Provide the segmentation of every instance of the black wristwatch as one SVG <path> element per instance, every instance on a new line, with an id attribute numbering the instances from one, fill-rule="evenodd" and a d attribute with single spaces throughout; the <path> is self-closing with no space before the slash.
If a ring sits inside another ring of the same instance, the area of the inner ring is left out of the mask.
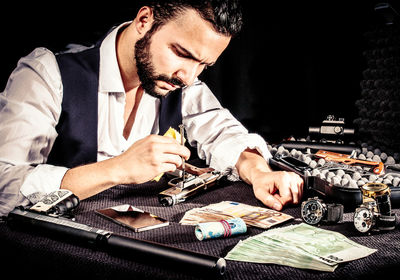
<path id="1" fill-rule="evenodd" d="M 308 224 L 315 225 L 321 222 L 328 223 L 336 223 L 342 220 L 343 216 L 343 212 L 344 208 L 342 204 L 329 203 L 325 203 L 317 197 L 313 197 L 315 198 L 310 198 L 306 201 L 302 202 L 301 209 L 301 214 L 303 221 Z"/>

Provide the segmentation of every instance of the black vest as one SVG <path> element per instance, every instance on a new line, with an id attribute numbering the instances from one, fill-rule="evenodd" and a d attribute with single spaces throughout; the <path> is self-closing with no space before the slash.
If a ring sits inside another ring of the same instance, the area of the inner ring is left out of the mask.
<path id="1" fill-rule="evenodd" d="M 48 158 L 47 163 L 53 165 L 64 166 L 70 168 L 89 163 L 96 162 L 97 158 L 98 145 L 97 141 L 98 117 L 98 95 L 99 75 L 100 53 L 100 43 L 94 47 L 77 53 L 65 53 L 56 55 L 57 60 L 61 75 L 63 86 L 63 92 L 62 109 L 59 121 L 56 126 L 56 130 L 58 134 Z M 159 134 L 164 134 L 170 126 L 176 129 L 182 123 L 181 104 L 181 90 L 176 90 L 161 100 L 159 123 Z"/>

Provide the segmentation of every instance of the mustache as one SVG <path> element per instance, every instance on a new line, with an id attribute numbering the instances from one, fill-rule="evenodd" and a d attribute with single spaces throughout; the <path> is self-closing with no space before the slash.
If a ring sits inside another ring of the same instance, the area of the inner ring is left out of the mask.
<path id="1" fill-rule="evenodd" d="M 155 80 L 159 80 L 172 84 L 181 88 L 188 86 L 184 83 L 184 82 L 177 78 L 170 78 L 164 75 L 160 75 L 156 77 Z"/>

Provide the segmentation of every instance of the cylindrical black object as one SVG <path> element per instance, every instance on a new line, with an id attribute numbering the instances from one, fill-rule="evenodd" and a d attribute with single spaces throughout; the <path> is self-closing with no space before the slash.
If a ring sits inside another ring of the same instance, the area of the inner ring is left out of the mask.
<path id="1" fill-rule="evenodd" d="M 107 251 L 126 257 L 135 256 L 139 256 L 142 262 L 147 262 L 153 264 L 158 263 L 164 265 L 174 264 L 179 270 L 194 271 L 200 272 L 204 271 L 205 273 L 210 272 L 213 274 L 218 274 L 223 275 L 226 268 L 226 263 L 225 259 L 190 251 L 183 250 L 181 249 L 147 241 L 129 238 L 124 236 L 112 234 L 108 237 L 107 244 Z"/>
<path id="2" fill-rule="evenodd" d="M 377 205 L 379 212 L 381 215 L 390 216 L 392 215 L 391 206 L 390 197 L 387 193 L 386 195 L 377 196 L 375 200 L 376 200 Z"/>
<path id="3" fill-rule="evenodd" d="M 16 208 L 8 216 L 7 221 L 10 226 L 25 229 L 35 229 L 46 234 L 50 234 L 54 238 L 54 234 L 62 240 L 68 242 L 74 241 L 101 250 L 123 257 L 133 259 L 142 263 L 153 265 L 162 265 L 166 267 L 179 270 L 181 272 L 196 272 L 204 274 L 217 275 L 223 275 L 226 269 L 226 263 L 225 259 L 182 249 L 154 242 L 135 239 L 115 234 L 114 233 L 62 218 L 57 218 Z"/>

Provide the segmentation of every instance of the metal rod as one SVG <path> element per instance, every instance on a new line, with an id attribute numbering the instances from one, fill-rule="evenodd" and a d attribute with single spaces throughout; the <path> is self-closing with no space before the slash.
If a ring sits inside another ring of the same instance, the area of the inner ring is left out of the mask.
<path id="1" fill-rule="evenodd" d="M 185 181 L 185 161 L 184 157 L 180 157 L 182 158 L 182 171 L 183 169 L 182 176 L 182 185 L 184 185 Z M 179 125 L 180 130 L 181 140 L 181 145 L 184 145 L 184 125 L 182 124 Z"/>

